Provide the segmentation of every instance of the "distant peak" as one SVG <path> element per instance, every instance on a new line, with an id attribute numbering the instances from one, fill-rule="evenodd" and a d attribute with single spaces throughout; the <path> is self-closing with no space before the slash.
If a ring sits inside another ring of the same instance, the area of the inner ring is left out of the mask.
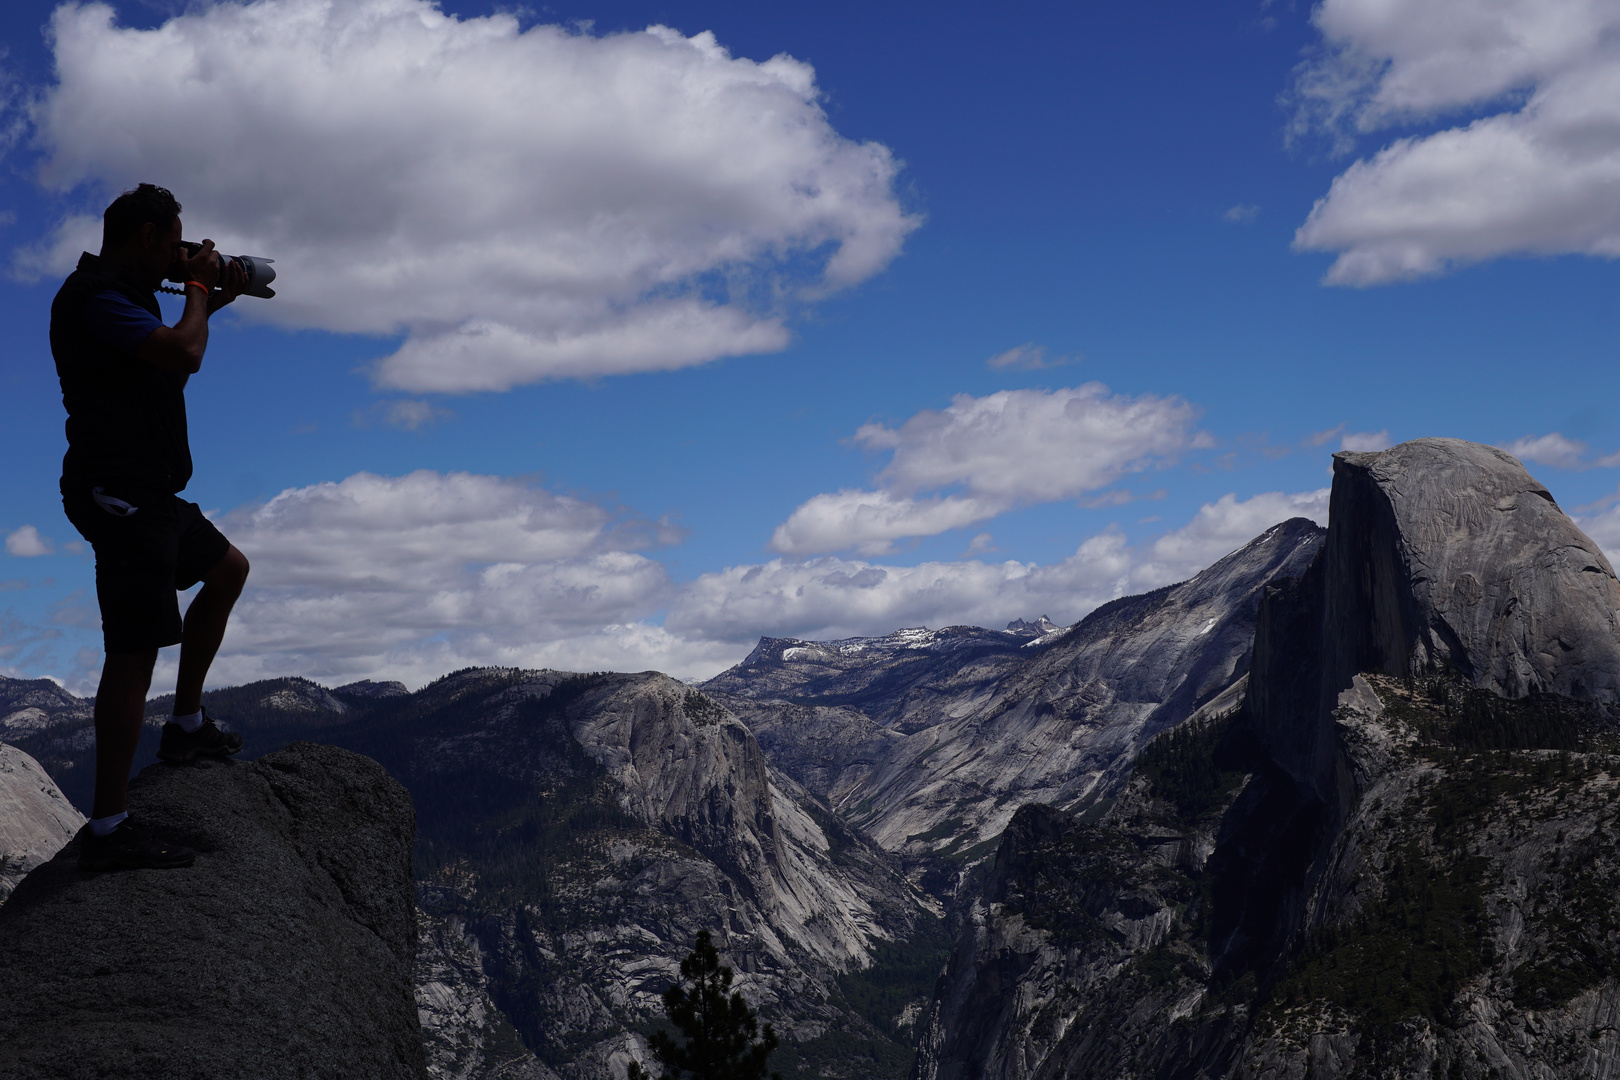
<path id="1" fill-rule="evenodd" d="M 1015 619 L 1007 624 L 1006 630 L 1014 632 L 1030 632 L 1040 635 L 1054 632 L 1062 628 L 1052 622 L 1047 615 L 1043 614 L 1037 619 L 1032 621 L 1021 619 Z"/>
<path id="2" fill-rule="evenodd" d="M 381 699 L 408 695 L 409 691 L 403 683 L 398 681 L 375 681 L 366 679 L 336 687 L 334 692 L 360 697 Z"/>

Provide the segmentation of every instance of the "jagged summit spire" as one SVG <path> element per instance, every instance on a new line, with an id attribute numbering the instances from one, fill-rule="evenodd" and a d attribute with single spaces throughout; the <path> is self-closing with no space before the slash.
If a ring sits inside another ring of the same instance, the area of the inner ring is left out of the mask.
<path id="1" fill-rule="evenodd" d="M 1010 621 L 1006 626 L 1006 630 L 1015 632 L 1024 631 L 1032 631 L 1041 636 L 1058 630 L 1062 628 L 1051 621 L 1047 615 L 1043 614 L 1037 619 L 1032 621 L 1020 618 Z"/>

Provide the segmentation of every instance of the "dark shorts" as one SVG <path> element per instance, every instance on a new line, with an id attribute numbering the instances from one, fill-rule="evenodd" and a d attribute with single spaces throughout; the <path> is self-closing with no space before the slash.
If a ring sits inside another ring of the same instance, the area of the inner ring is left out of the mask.
<path id="1" fill-rule="evenodd" d="M 176 592 L 191 588 L 211 571 L 229 551 L 229 542 L 202 514 L 198 506 L 171 494 L 105 487 L 101 489 L 105 506 L 97 501 L 89 487 L 64 491 L 63 502 L 68 519 L 95 550 L 97 595 L 101 611 L 105 650 L 109 653 L 144 651 L 178 643 L 182 638 L 182 621 Z M 119 502 L 135 508 L 132 512 L 120 511 Z"/>

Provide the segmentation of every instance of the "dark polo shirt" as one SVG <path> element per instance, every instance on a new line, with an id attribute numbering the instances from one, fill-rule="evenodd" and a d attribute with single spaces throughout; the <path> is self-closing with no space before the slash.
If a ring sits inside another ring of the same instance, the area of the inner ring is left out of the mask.
<path id="1" fill-rule="evenodd" d="M 85 253 L 57 294 L 51 309 L 50 340 L 66 409 L 68 450 L 63 460 L 62 491 L 99 487 L 176 493 L 184 489 L 192 474 L 184 397 L 185 377 L 136 358 L 133 351 L 162 320 L 155 293 L 108 271 L 97 256 Z M 143 324 L 142 311 L 153 321 Z"/>

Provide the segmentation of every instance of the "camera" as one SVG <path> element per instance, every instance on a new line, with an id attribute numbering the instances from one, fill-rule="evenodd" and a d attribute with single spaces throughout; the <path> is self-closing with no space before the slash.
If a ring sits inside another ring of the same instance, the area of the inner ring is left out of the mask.
<path id="1" fill-rule="evenodd" d="M 269 286 L 276 276 L 272 259 L 245 255 L 227 256 L 216 252 L 216 257 L 219 261 L 220 282 L 223 283 L 230 264 L 236 264 L 243 272 L 247 283 L 242 294 L 263 298 L 274 298 L 275 292 Z M 200 243 L 181 241 L 188 257 L 193 257 L 203 248 Z M 170 270 L 169 280 L 183 283 L 185 279 L 183 271 L 178 264 Z M 164 288 L 165 292 L 182 294 L 184 290 Z"/>

